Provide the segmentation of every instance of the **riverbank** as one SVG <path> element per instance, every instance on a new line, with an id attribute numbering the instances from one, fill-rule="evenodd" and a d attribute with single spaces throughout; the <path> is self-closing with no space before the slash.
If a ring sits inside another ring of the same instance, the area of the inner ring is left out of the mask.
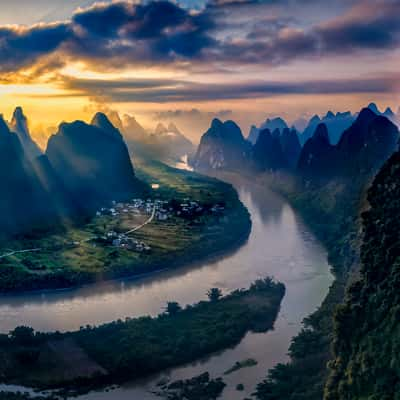
<path id="1" fill-rule="evenodd" d="M 129 231 L 133 226 L 141 224 L 140 216 L 126 214 L 118 221 L 108 216 L 97 217 L 78 227 L 70 226 L 64 227 L 63 231 L 38 238 L 26 237 L 5 243 L 1 247 L 15 250 L 27 248 L 45 248 L 53 250 L 30 253 L 14 253 L 7 257 L 0 259 L 1 272 L 0 277 L 0 291 L 4 293 L 72 288 L 92 283 L 127 277 L 143 276 L 162 270 L 180 267 L 194 260 L 202 260 L 236 248 L 247 240 L 252 225 L 248 212 L 240 201 L 236 192 L 231 185 L 192 172 L 177 170 L 155 161 L 137 160 L 137 175 L 143 180 L 160 188 L 153 192 L 153 201 L 173 201 L 178 204 L 190 201 L 199 205 L 199 213 L 186 216 L 170 215 L 167 220 L 155 219 L 131 234 L 132 240 L 151 250 L 140 252 L 132 251 L 126 248 L 100 244 L 86 239 L 101 236 L 106 232 Z"/>
<path id="2" fill-rule="evenodd" d="M 257 384 L 264 378 L 266 371 L 279 362 L 286 362 L 290 339 L 300 331 L 302 319 L 318 308 L 326 294 L 332 279 L 326 259 L 326 252 L 286 201 L 266 188 L 247 179 L 230 180 L 239 194 L 241 200 L 251 214 L 252 228 L 249 238 L 243 246 L 212 261 L 200 262 L 194 267 L 186 267 L 162 272 L 144 279 L 115 281 L 105 285 L 94 285 L 75 290 L 20 296 L 5 296 L 0 303 L 1 331 L 6 333 L 20 325 L 32 326 L 38 331 L 74 331 L 87 324 L 98 325 L 125 318 L 146 315 L 157 316 L 168 301 L 174 300 L 183 305 L 195 303 L 206 298 L 207 289 L 218 286 L 226 293 L 242 288 L 248 288 L 252 282 L 264 276 L 271 276 L 284 283 L 287 289 L 273 330 L 263 333 L 248 333 L 238 345 L 182 366 L 167 370 L 136 383 L 123 385 L 108 392 L 92 392 L 79 398 L 83 400 L 119 399 L 124 400 L 138 399 L 157 400 L 158 396 L 151 394 L 158 389 L 157 383 L 166 379 L 171 382 L 189 379 L 209 371 L 211 380 L 222 377 L 226 385 L 220 398 L 224 400 L 242 400 L 253 393 Z M 247 368 L 242 368 L 228 375 L 223 374 L 233 366 L 249 358 L 257 360 L 257 365 Z M 244 384 L 244 392 L 236 389 L 238 384 Z"/>
<path id="3" fill-rule="evenodd" d="M 248 331 L 264 332 L 272 328 L 285 292 L 284 285 L 266 279 L 257 281 L 246 290 L 237 290 L 218 300 L 200 302 L 181 310 L 175 302 L 168 305 L 166 312 L 154 318 L 146 317 L 117 321 L 97 327 L 87 327 L 77 331 L 63 334 L 59 333 L 35 334 L 28 328 L 17 328 L 10 336 L 0 335 L 0 352 L 3 362 L 0 370 L 3 382 L 43 388 L 56 387 L 88 389 L 139 378 L 173 366 L 190 362 L 200 357 L 234 345 L 240 341 Z"/>
<path id="4" fill-rule="evenodd" d="M 327 186 L 311 188 L 304 188 L 296 178 L 286 176 L 274 177 L 264 175 L 258 179 L 263 184 L 267 185 L 286 198 L 328 250 L 328 258 L 335 279 L 331 286 L 327 295 L 317 311 L 305 318 L 302 331 L 292 339 L 289 350 L 290 362 L 286 364 L 279 364 L 268 372 L 268 376 L 257 386 L 256 397 L 260 400 L 273 400 L 277 398 L 284 398 L 288 400 L 319 400 L 323 398 L 324 388 L 328 375 L 328 363 L 331 359 L 331 348 L 334 330 L 333 323 L 333 316 L 337 306 L 342 303 L 348 283 L 357 272 L 359 259 L 359 243 L 360 211 L 365 205 L 365 196 L 366 180 L 357 179 L 330 182 Z"/>

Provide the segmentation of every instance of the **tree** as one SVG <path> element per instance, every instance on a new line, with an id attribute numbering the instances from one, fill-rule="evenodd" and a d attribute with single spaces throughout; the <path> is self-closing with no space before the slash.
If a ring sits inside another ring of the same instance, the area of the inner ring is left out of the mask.
<path id="1" fill-rule="evenodd" d="M 10 336 L 12 340 L 14 340 L 17 344 L 22 345 L 29 345 L 33 344 L 35 337 L 33 328 L 25 326 L 19 326 L 14 329 L 14 330 L 10 332 Z"/>
<path id="2" fill-rule="evenodd" d="M 218 288 L 210 288 L 212 289 L 208 290 L 207 295 L 208 297 L 211 302 L 215 302 L 219 300 L 222 296 L 222 291 Z"/>
<path id="3" fill-rule="evenodd" d="M 182 309 L 178 302 L 167 302 L 167 305 L 165 309 L 166 313 L 170 315 L 176 315 Z"/>

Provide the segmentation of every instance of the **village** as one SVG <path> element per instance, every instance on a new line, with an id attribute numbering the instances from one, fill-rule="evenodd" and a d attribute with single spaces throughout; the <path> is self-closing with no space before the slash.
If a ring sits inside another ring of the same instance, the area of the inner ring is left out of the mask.
<path id="1" fill-rule="evenodd" d="M 112 229 L 106 232 L 104 235 L 93 237 L 88 240 L 92 241 L 94 246 L 99 245 L 111 246 L 141 253 L 148 253 L 152 250 L 149 245 L 133 237 L 134 232 L 138 231 L 146 225 L 154 220 L 161 222 L 169 220 L 173 218 L 180 218 L 192 221 L 204 215 L 209 214 L 219 215 L 223 213 L 225 208 L 224 204 L 203 204 L 186 198 L 181 201 L 174 199 L 169 200 L 155 199 L 149 199 L 133 198 L 131 202 L 125 203 L 113 201 L 109 208 L 103 207 L 96 212 L 96 217 L 109 216 L 119 220 L 125 216 L 148 216 L 148 218 L 141 224 L 125 232 L 118 232 Z"/>
<path id="2" fill-rule="evenodd" d="M 214 204 L 204 204 L 185 198 L 181 201 L 174 199 L 169 200 L 155 199 L 147 199 L 135 198 L 128 202 L 120 202 L 112 201 L 110 207 L 103 207 L 96 211 L 94 221 L 100 223 L 100 218 L 108 218 L 100 224 L 105 227 L 105 232 L 82 240 L 67 241 L 64 245 L 71 247 L 79 247 L 86 243 L 90 244 L 94 247 L 102 246 L 107 247 L 113 247 L 141 253 L 151 253 L 151 246 L 134 237 L 134 233 L 138 231 L 148 224 L 155 220 L 160 223 L 176 218 L 180 218 L 189 221 L 193 223 L 204 215 L 222 215 L 225 209 L 225 205 L 220 203 Z M 19 250 L 11 250 L 0 255 L 0 260 L 13 255 L 54 250 L 54 246 L 48 247 L 37 247 Z M 125 219 L 131 220 L 140 219 L 140 217 L 147 217 L 144 221 L 137 225 L 126 231 L 122 231 L 116 228 L 121 221 Z"/>

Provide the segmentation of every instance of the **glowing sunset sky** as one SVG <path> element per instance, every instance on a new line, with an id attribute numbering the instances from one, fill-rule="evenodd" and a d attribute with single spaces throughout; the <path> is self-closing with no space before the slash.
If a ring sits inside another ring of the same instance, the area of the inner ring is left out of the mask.
<path id="1" fill-rule="evenodd" d="M 248 125 L 278 114 L 291 121 L 300 116 L 333 111 L 357 110 L 373 100 L 383 107 L 390 106 L 396 111 L 400 102 L 400 0 L 333 0 L 328 2 L 312 0 L 213 0 L 208 2 L 193 0 L 176 2 L 162 1 L 131 2 L 127 1 L 95 2 L 86 0 L 2 0 L 0 7 L 0 86 L 1 111 L 8 117 L 15 105 L 22 105 L 34 124 L 48 126 L 57 125 L 61 120 L 86 119 L 97 109 L 111 109 L 135 115 L 146 126 L 151 126 L 159 119 L 172 119 L 188 128 L 193 122 L 193 131 L 188 133 L 192 138 L 199 133 L 213 116 L 236 119 L 247 135 Z"/>

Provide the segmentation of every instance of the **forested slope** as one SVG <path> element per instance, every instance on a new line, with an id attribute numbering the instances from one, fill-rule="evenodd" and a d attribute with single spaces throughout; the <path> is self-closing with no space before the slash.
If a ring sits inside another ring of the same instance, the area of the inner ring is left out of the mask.
<path id="1" fill-rule="evenodd" d="M 400 399 L 400 235 L 400 155 L 399 151 L 390 158 L 377 175 L 368 193 L 369 210 L 363 214 L 364 229 L 361 250 L 361 278 L 349 288 L 347 301 L 336 310 L 334 321 L 334 341 L 333 345 L 334 359 L 330 364 L 332 371 L 327 386 L 325 396 L 327 400 L 359 400 L 364 399 L 373 400 Z"/>

